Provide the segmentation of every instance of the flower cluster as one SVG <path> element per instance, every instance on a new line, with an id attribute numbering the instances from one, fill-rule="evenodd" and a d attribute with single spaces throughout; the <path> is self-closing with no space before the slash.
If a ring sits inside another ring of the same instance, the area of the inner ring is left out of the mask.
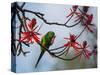
<path id="1" fill-rule="evenodd" d="M 77 51 L 77 54 L 81 53 L 80 58 L 83 54 L 85 58 L 88 59 L 89 59 L 92 54 L 95 55 L 96 55 L 96 53 L 93 49 L 93 51 L 88 50 L 89 44 L 88 46 L 87 41 L 83 41 L 83 43 L 81 45 L 80 43 L 76 41 L 77 36 L 73 35 L 75 34 L 70 34 L 70 38 L 64 38 L 68 40 L 68 41 L 65 45 L 64 43 L 64 47 L 72 47 L 75 51 L 76 53 Z"/>
<path id="2" fill-rule="evenodd" d="M 69 41 L 65 44 L 64 43 L 64 47 L 71 47 L 76 51 L 78 51 L 78 46 L 81 45 L 77 42 L 76 41 L 77 36 L 73 35 L 75 34 L 70 34 L 70 38 L 63 38 Z"/>
<path id="3" fill-rule="evenodd" d="M 34 41 L 38 43 L 39 41 L 40 43 L 38 35 L 41 35 L 39 33 L 35 31 L 37 27 L 36 28 L 36 23 L 37 23 L 35 18 L 33 18 L 29 23 L 28 25 L 27 23 L 27 27 L 28 31 L 21 32 L 21 33 L 22 38 L 21 36 L 20 41 L 21 42 L 34 43 Z"/>
<path id="4" fill-rule="evenodd" d="M 93 33 L 93 31 L 90 27 L 91 23 L 93 19 L 93 14 L 88 14 L 87 12 L 89 7 L 82 7 L 84 8 L 82 12 L 80 9 L 80 12 L 75 10 L 79 9 L 78 8 L 78 6 L 73 6 L 71 10 L 70 8 L 71 12 L 68 16 L 67 14 L 67 18 L 75 14 L 76 16 L 76 20 L 73 22 L 78 22 L 76 21 L 81 22 L 81 24 L 85 26 L 88 30 L 89 31 L 92 33 Z"/>
<path id="5" fill-rule="evenodd" d="M 91 51 L 87 49 L 89 47 L 87 43 L 87 41 L 83 41 L 83 43 L 80 48 L 77 49 L 81 49 L 83 51 L 82 54 L 82 56 L 83 54 L 85 58 L 88 59 L 89 59 L 91 55 Z"/>

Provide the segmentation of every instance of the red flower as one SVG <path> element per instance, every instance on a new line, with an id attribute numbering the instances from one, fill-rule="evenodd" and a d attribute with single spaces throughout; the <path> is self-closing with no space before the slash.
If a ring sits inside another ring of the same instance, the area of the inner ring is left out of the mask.
<path id="1" fill-rule="evenodd" d="M 78 50 L 78 46 L 81 45 L 77 42 L 76 41 L 76 36 L 74 34 L 70 34 L 70 38 L 66 38 L 64 39 L 70 40 L 63 46 L 68 47 L 73 47 L 77 52 Z"/>
<path id="2" fill-rule="evenodd" d="M 89 26 L 91 23 L 93 18 L 93 14 L 89 15 L 86 14 L 87 19 L 85 23 L 84 24 L 89 31 L 93 33 L 93 31 Z"/>
<path id="3" fill-rule="evenodd" d="M 27 42 L 27 43 L 33 43 L 34 41 L 38 43 L 38 42 L 41 42 L 39 41 L 39 37 L 37 35 L 40 35 L 38 32 L 35 32 L 35 30 L 37 27 L 34 26 L 36 25 L 36 19 L 32 19 L 27 26 L 28 31 L 25 31 L 25 32 L 21 32 L 22 37 L 20 38 L 20 42 Z M 35 28 L 34 27 L 35 27 Z"/>
<path id="4" fill-rule="evenodd" d="M 82 43 L 81 48 L 77 48 L 80 49 L 84 52 L 81 53 L 86 57 L 84 58 L 89 59 L 91 55 L 91 52 L 88 50 L 86 49 L 90 46 L 87 45 L 87 41 L 83 41 L 83 45 Z"/>
<path id="5" fill-rule="evenodd" d="M 80 14 L 77 12 L 76 11 L 78 7 L 79 6 L 75 5 L 71 7 L 73 8 L 69 10 L 71 10 L 71 12 L 68 16 L 67 14 L 67 17 L 74 15 L 72 14 Z"/>

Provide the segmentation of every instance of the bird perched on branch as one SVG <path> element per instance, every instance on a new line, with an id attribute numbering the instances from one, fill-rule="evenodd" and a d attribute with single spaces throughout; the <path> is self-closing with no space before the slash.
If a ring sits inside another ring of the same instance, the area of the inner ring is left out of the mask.
<path id="1" fill-rule="evenodd" d="M 46 51 L 46 49 L 50 49 L 49 48 L 54 42 L 55 37 L 55 33 L 51 31 L 48 32 L 42 37 L 41 42 L 41 52 L 36 64 L 35 67 L 36 68 L 40 60 Z"/>

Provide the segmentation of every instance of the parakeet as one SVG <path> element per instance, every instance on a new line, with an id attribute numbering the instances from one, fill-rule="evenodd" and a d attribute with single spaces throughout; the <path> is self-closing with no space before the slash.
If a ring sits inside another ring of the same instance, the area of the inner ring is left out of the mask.
<path id="1" fill-rule="evenodd" d="M 41 58 L 41 59 L 45 52 L 47 51 L 43 47 L 45 47 L 46 49 L 49 49 L 49 47 L 53 44 L 55 38 L 55 33 L 51 31 L 48 32 L 42 37 L 42 39 L 41 39 L 41 45 L 43 45 L 41 46 L 41 52 L 36 64 L 36 62 L 35 69 L 37 66 Z M 42 46 L 44 46 L 42 47 Z"/>

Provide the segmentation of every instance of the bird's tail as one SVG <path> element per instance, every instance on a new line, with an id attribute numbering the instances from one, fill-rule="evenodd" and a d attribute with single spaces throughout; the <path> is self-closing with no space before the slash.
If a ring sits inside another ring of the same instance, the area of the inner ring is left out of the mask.
<path id="1" fill-rule="evenodd" d="M 44 53 L 45 52 L 41 52 L 36 64 L 35 67 L 36 68 L 38 64 Z"/>

